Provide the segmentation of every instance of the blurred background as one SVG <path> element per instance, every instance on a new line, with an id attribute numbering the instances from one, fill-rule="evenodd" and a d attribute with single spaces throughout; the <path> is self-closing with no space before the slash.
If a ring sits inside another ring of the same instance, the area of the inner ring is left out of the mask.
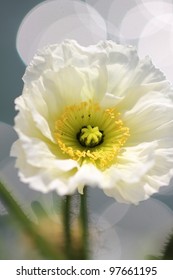
<path id="1" fill-rule="evenodd" d="M 12 128 L 15 114 L 14 99 L 21 94 L 23 86 L 22 77 L 27 65 L 37 50 L 47 44 L 59 42 L 65 39 L 75 39 L 82 45 L 94 44 L 101 40 L 110 39 L 120 43 L 136 45 L 140 57 L 147 55 L 151 56 L 154 64 L 163 71 L 168 79 L 173 83 L 173 5 L 171 0 L 81 0 L 49 0 L 45 1 L 33 0 L 1 0 L 0 17 L 0 33 L 1 37 L 0 46 L 0 144 L 0 178 L 6 182 L 10 190 L 26 213 L 34 222 L 38 222 L 38 216 L 32 206 L 34 201 L 39 202 L 48 214 L 52 217 L 59 212 L 52 201 L 55 194 L 44 195 L 32 191 L 19 182 L 13 161 L 9 156 L 10 146 L 17 137 Z M 159 254 L 163 244 L 173 228 L 173 193 L 171 184 L 166 192 L 157 195 L 136 207 L 123 205 L 115 203 L 113 199 L 106 197 L 100 190 L 90 190 L 89 196 L 90 202 L 90 220 L 92 235 L 93 249 L 90 256 L 95 259 L 142 259 L 149 255 L 155 255 Z M 8 214 L 2 203 L 0 203 L 0 259 L 8 259 L 41 258 L 38 253 L 30 244 L 18 225 Z M 96 230 L 93 225 L 97 225 Z"/>

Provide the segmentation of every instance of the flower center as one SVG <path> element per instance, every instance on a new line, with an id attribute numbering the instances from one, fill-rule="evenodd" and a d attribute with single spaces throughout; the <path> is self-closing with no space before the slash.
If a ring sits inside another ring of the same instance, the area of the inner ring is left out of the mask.
<path id="1" fill-rule="evenodd" d="M 70 158 L 78 161 L 81 165 L 84 163 L 91 163 L 95 165 L 99 168 L 103 170 L 111 166 L 111 164 L 116 163 L 118 154 L 119 154 L 121 148 L 125 143 L 129 135 L 129 128 L 125 127 L 122 120 L 120 119 L 120 115 L 115 108 L 109 108 L 105 109 L 100 107 L 99 104 L 89 101 L 87 102 L 82 102 L 76 105 L 69 106 L 65 107 L 64 111 L 55 122 L 55 127 L 54 136 L 57 143 L 63 154 Z"/>
<path id="2" fill-rule="evenodd" d="M 85 127 L 81 128 L 80 132 L 77 134 L 77 138 L 79 142 L 82 146 L 92 148 L 99 145 L 103 142 L 103 131 L 100 131 L 98 127 L 97 126 L 93 127 L 91 125 L 87 125 L 87 127 Z"/>

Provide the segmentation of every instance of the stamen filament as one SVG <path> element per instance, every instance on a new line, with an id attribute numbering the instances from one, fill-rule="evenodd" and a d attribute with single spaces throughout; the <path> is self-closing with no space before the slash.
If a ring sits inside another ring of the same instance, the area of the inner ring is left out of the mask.
<path id="1" fill-rule="evenodd" d="M 89 101 L 87 102 L 82 102 L 79 104 L 66 107 L 64 111 L 55 124 L 55 139 L 63 153 L 66 154 L 67 158 L 69 157 L 77 161 L 81 164 L 89 162 L 95 165 L 101 169 L 105 169 L 109 167 L 114 161 L 115 163 L 121 148 L 125 143 L 129 135 L 129 128 L 125 127 L 122 120 L 120 119 L 120 115 L 114 108 L 102 109 L 99 104 Z"/>

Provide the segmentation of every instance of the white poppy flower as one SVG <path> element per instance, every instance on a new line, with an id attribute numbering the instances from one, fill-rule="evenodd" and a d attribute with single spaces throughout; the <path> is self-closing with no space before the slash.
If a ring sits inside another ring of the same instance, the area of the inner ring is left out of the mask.
<path id="1" fill-rule="evenodd" d="M 173 95 L 170 85 L 165 79 L 164 75 L 157 69 L 153 65 L 148 57 L 140 60 L 134 47 L 119 45 L 111 41 L 101 42 L 94 46 L 82 47 L 75 42 L 67 40 L 60 44 L 46 47 L 36 55 L 24 74 L 24 85 L 23 94 L 15 100 L 16 108 L 19 112 L 15 119 L 15 128 L 19 138 L 13 145 L 11 155 L 17 157 L 16 165 L 19 169 L 19 176 L 22 181 L 29 184 L 31 188 L 45 193 L 55 189 L 59 195 L 73 194 L 76 190 L 82 193 L 84 185 L 100 187 L 109 196 L 114 197 L 117 201 L 136 204 L 140 201 L 146 199 L 158 190 L 162 186 L 168 185 L 173 174 L 173 150 L 172 146 L 173 128 Z"/>

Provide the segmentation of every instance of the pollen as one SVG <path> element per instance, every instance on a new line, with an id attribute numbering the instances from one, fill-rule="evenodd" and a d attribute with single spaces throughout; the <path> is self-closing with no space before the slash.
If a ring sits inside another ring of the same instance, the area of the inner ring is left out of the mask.
<path id="1" fill-rule="evenodd" d="M 110 108 L 104 109 L 99 104 L 89 101 L 87 102 L 82 102 L 78 104 L 66 107 L 55 123 L 54 137 L 61 151 L 68 158 L 78 161 L 81 166 L 84 163 L 91 163 L 95 165 L 100 169 L 104 170 L 109 167 L 114 163 L 116 163 L 118 155 L 129 137 L 129 128 L 125 126 L 118 113 L 115 108 Z"/>

